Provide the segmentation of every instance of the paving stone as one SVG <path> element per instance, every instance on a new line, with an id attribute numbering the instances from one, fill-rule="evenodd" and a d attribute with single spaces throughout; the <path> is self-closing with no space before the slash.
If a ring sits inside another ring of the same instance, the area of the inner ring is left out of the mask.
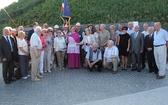
<path id="1" fill-rule="evenodd" d="M 88 70 L 84 69 L 72 69 L 58 70 L 58 68 L 54 68 L 56 69 L 51 73 L 45 73 L 45 75 L 43 79 L 42 79 L 38 82 L 31 82 L 30 78 L 26 80 L 21 79 L 9 85 L 6 85 L 3 81 L 2 76 L 2 72 L 0 72 L 0 105 L 9 105 L 23 105 L 21 104 L 28 105 L 70 105 L 83 103 L 95 101 L 123 96 L 137 93 L 147 91 L 158 88 L 168 86 L 168 74 L 166 73 L 167 76 L 164 79 L 160 80 L 156 80 L 155 75 L 154 73 L 148 73 L 147 69 L 142 70 L 140 74 L 136 71 L 131 72 L 129 68 L 126 72 L 119 69 L 119 70 L 118 74 L 113 75 L 111 70 L 105 70 L 105 69 L 100 73 L 96 71 L 90 72 Z M 2 70 L 1 65 L 0 66 L 0 70 Z"/>

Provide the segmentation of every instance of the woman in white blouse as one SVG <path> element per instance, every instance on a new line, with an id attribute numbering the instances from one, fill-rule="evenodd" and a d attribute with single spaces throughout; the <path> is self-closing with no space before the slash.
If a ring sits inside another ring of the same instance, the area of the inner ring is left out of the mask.
<path id="1" fill-rule="evenodd" d="M 95 43 L 96 43 L 94 36 L 91 34 L 91 30 L 88 28 L 86 28 L 85 31 L 86 34 L 81 42 L 76 45 L 83 45 L 83 47 L 81 47 L 85 50 L 86 54 L 89 50 L 91 46 L 92 48 L 92 44 Z"/>
<path id="2" fill-rule="evenodd" d="M 64 64 L 64 54 L 65 56 L 66 45 L 65 38 L 61 36 L 61 32 L 59 29 L 57 32 L 57 37 L 54 38 L 54 50 L 57 56 L 57 59 L 60 70 L 64 69 L 64 66 L 63 68 Z"/>
<path id="3" fill-rule="evenodd" d="M 82 47 L 85 51 L 85 55 L 84 53 L 85 57 L 88 51 L 89 53 L 89 50 L 92 46 L 93 43 L 96 43 L 94 35 L 91 34 L 91 30 L 88 28 L 86 28 L 85 31 L 86 34 L 83 39 L 80 43 L 77 43 L 77 45 L 84 45 Z M 85 67 L 88 65 L 86 64 L 87 62 L 85 58 Z"/>
<path id="4" fill-rule="evenodd" d="M 19 31 L 18 35 L 19 39 L 17 41 L 18 48 L 19 60 L 20 65 L 21 69 L 22 78 L 24 79 L 28 79 L 27 78 L 31 76 L 29 75 L 28 74 L 28 66 L 29 62 L 28 57 L 29 56 L 28 45 L 25 39 L 24 40 L 25 36 L 25 32 L 21 31 Z"/>

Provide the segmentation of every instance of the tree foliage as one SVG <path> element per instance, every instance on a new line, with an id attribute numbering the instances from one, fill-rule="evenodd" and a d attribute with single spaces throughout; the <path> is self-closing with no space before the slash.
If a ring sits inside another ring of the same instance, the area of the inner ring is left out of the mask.
<path id="1" fill-rule="evenodd" d="M 168 27 L 168 1 L 166 0 L 68 0 L 71 14 L 71 24 L 76 24 L 74 23 L 79 22 L 82 24 L 87 24 L 114 23 L 120 23 L 124 22 L 125 23 L 131 21 L 149 22 L 154 21 L 152 22 L 158 21 L 162 22 L 163 26 Z M 30 27 L 33 22 L 36 21 L 42 24 L 47 23 L 51 26 L 55 25 L 56 24 L 61 25 L 60 12 L 60 11 L 62 0 L 19 0 L 19 2 L 11 4 L 11 5 L 5 8 L 14 20 L 17 25 L 23 25 L 27 27 Z M 3 10 L 1 10 L 0 13 L 0 28 L 1 28 L 7 25 L 9 26 L 13 26 L 13 24 L 12 23 Z"/>

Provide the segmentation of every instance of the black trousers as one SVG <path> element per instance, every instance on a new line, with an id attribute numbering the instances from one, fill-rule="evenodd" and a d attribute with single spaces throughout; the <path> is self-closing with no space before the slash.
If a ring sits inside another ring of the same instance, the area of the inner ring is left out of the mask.
<path id="1" fill-rule="evenodd" d="M 10 61 L 6 61 L 4 62 L 4 61 L 2 61 L 2 67 L 3 67 L 3 71 L 2 72 L 3 72 L 3 79 L 4 79 L 4 81 L 8 82 L 7 81 L 10 81 L 14 75 L 14 59 L 13 59 L 14 58 L 12 54 L 11 60 Z M 13 53 L 12 53 L 13 54 Z"/>
<path id="2" fill-rule="evenodd" d="M 150 71 L 154 71 L 156 75 L 157 73 L 158 75 L 158 70 L 155 60 L 153 51 L 147 51 L 146 54 L 147 54 L 148 66 L 150 70 Z"/>
<path id="3" fill-rule="evenodd" d="M 142 68 L 145 67 L 146 67 L 145 64 L 146 52 L 145 48 L 144 50 L 141 54 L 141 60 Z"/>
<path id="4" fill-rule="evenodd" d="M 92 68 L 89 67 L 89 64 L 88 66 L 89 70 L 92 70 L 93 69 L 93 66 L 97 65 L 98 67 L 98 69 L 96 70 L 101 71 L 102 65 L 102 61 L 100 60 L 92 66 Z M 91 64 L 93 61 L 90 61 Z"/>

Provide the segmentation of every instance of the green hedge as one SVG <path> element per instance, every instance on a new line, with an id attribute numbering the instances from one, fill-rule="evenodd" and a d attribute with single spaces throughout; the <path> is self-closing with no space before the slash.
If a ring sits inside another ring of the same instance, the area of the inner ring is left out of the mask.
<path id="1" fill-rule="evenodd" d="M 82 24 L 88 24 L 93 23 L 91 24 L 110 23 L 123 23 L 136 20 L 142 22 L 147 22 L 145 21 L 152 22 L 159 21 L 163 23 L 164 28 L 168 28 L 168 1 L 166 0 L 150 0 L 152 1 L 146 0 L 68 0 L 71 13 L 71 24 L 76 24 L 74 23 L 79 22 Z M 21 24 L 27 26 L 25 27 L 30 27 L 33 22 L 36 21 L 42 24 L 47 23 L 52 26 L 56 24 L 62 25 L 61 24 L 60 13 L 60 9 L 62 1 L 63 0 L 19 0 L 19 2 L 18 3 L 14 3 L 7 7 L 6 8 L 6 9 L 12 17 L 18 26 L 19 25 Z M 1 28 L 7 25 L 13 26 L 11 22 L 4 12 L 5 11 L 1 11 L 0 14 L 0 28 Z"/>

